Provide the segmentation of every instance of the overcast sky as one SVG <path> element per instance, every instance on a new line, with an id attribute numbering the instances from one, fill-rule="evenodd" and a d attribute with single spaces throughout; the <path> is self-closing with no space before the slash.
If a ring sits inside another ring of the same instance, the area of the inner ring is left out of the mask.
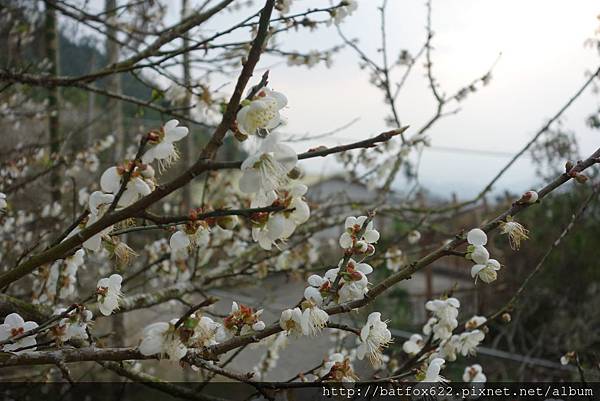
<path id="1" fill-rule="evenodd" d="M 447 195 L 457 189 L 461 198 L 475 195 L 494 175 L 577 90 L 586 79 L 586 71 L 594 70 L 600 62 L 597 51 L 584 47 L 585 40 L 593 36 L 599 25 L 600 4 L 595 0 L 433 0 L 434 72 L 445 93 L 451 93 L 486 72 L 502 52 L 490 84 L 461 103 L 461 113 L 442 120 L 430 131 L 433 147 L 424 151 L 420 171 L 421 183 L 437 194 Z M 271 69 L 271 86 L 287 95 L 290 105 L 284 112 L 288 122 L 285 132 L 316 134 L 329 131 L 356 119 L 360 120 L 335 136 L 309 143 L 294 144 L 299 152 L 320 144 L 331 145 L 345 143 L 375 135 L 387 129 L 383 119 L 389 112 L 382 100 L 382 94 L 370 85 L 368 73 L 358 67 L 358 60 L 353 50 L 345 49 L 336 55 L 333 67 L 328 70 L 323 64 L 313 68 L 291 67 L 270 57 L 264 57 L 258 67 Z M 387 23 L 390 58 L 394 59 L 402 48 L 415 54 L 425 40 L 426 9 L 424 0 L 389 0 Z M 435 104 L 428 89 L 421 61 L 399 98 L 398 109 L 403 124 L 418 128 L 433 114 Z M 361 47 L 374 58 L 378 58 L 377 48 L 380 42 L 378 0 L 359 0 L 359 9 L 341 25 L 346 36 L 359 39 Z M 600 145 L 600 133 L 585 127 L 584 119 L 599 106 L 599 98 L 589 91 L 565 113 L 564 124 L 576 131 L 582 153 L 589 154 Z M 315 49 L 325 49 L 342 43 L 334 27 L 283 35 L 279 40 L 283 49 L 305 52 Z M 526 157 L 514 166 L 498 184 L 497 189 L 508 187 L 518 192 L 538 182 Z M 334 158 L 305 162 L 304 167 L 312 174 L 339 169 Z M 328 0 L 295 0 L 292 11 L 327 5 Z M 173 1 L 167 13 L 172 24 L 179 16 L 178 1 Z M 216 23 L 233 22 L 237 17 L 234 13 Z M 469 149 L 482 152 L 455 152 L 445 148 Z M 402 187 L 400 179 L 395 185 Z"/>
<path id="2" fill-rule="evenodd" d="M 434 72 L 444 90 L 451 93 L 485 72 L 502 52 L 490 84 L 461 103 L 461 112 L 438 123 L 430 132 L 434 147 L 449 147 L 511 153 L 517 152 L 586 80 L 585 72 L 596 68 L 600 61 L 595 51 L 584 47 L 584 41 L 593 35 L 599 24 L 600 5 L 597 1 L 579 0 L 433 0 Z M 384 130 L 383 118 L 388 112 L 378 91 L 368 84 L 368 74 L 358 68 L 355 54 L 349 48 L 338 55 L 333 68 L 317 67 L 309 70 L 278 65 L 272 71 L 273 86 L 284 91 L 289 96 L 290 106 L 286 112 L 291 132 L 324 132 L 359 117 L 360 121 L 325 143 L 330 144 L 355 140 Z M 459 188 L 461 197 L 471 196 L 479 191 L 510 157 L 428 149 L 424 153 L 420 171 L 422 185 L 442 195 Z M 426 10 L 423 0 L 389 0 L 388 39 L 392 55 L 403 48 L 415 53 L 424 42 Z M 402 123 L 418 127 L 432 115 L 434 104 L 419 64 L 398 103 Z M 379 44 L 377 1 L 359 0 L 359 9 L 341 26 L 346 36 L 359 38 L 361 46 L 376 58 Z M 565 115 L 565 124 L 575 130 L 583 153 L 590 153 L 600 145 L 600 133 L 585 127 L 584 120 L 598 105 L 598 98 L 588 91 Z M 316 44 L 326 47 L 338 42 L 335 29 L 315 33 L 292 35 L 286 46 L 292 49 L 311 49 Z M 497 187 L 509 186 L 518 191 L 536 181 L 528 159 L 514 165 Z M 322 162 L 328 170 L 336 163 L 330 159 Z M 325 167 L 310 163 L 311 170 Z"/>

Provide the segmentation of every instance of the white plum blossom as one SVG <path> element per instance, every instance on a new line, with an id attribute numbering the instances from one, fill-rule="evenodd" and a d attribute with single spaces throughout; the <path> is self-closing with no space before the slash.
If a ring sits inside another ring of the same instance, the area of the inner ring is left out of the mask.
<path id="1" fill-rule="evenodd" d="M 377 312 L 372 312 L 368 317 L 367 322 L 361 330 L 360 337 L 361 342 L 357 350 L 357 356 L 361 361 L 366 356 L 368 357 L 372 365 L 377 368 L 381 365 L 383 357 L 382 350 L 392 342 L 392 337 L 386 321 L 381 321 L 381 313 Z"/>
<path id="2" fill-rule="evenodd" d="M 278 135 L 272 134 L 266 138 L 262 139 L 258 150 L 244 161 L 241 166 L 242 175 L 239 182 L 239 187 L 242 192 L 247 193 L 266 192 L 271 191 L 285 187 L 289 181 L 288 174 L 296 165 L 298 161 L 297 154 L 290 146 L 280 143 Z"/>
<path id="3" fill-rule="evenodd" d="M 179 230 L 174 233 L 170 238 L 169 245 L 171 249 L 172 257 L 178 258 L 187 257 L 189 250 L 206 247 L 210 241 L 208 225 L 203 221 L 197 221 L 193 220 L 179 227 Z"/>
<path id="4" fill-rule="evenodd" d="M 340 237 L 339 242 L 340 246 L 344 249 L 352 249 L 359 253 L 366 253 L 370 254 L 374 253 L 374 248 L 372 244 L 377 242 L 380 236 L 379 232 L 373 228 L 373 223 L 371 220 L 365 228 L 364 232 L 359 239 L 359 234 L 368 218 L 367 216 L 363 216 L 355 217 L 351 216 L 346 218 L 345 223 L 345 230 Z"/>
<path id="5" fill-rule="evenodd" d="M 118 274 L 113 274 L 107 278 L 103 278 L 98 281 L 96 290 L 98 303 L 100 312 L 104 315 L 107 316 L 111 315 L 113 311 L 119 307 L 119 303 L 122 297 L 121 289 L 122 277 Z"/>
<path id="6" fill-rule="evenodd" d="M 114 199 L 114 195 L 105 193 L 101 191 L 95 191 L 89 195 L 88 200 L 88 206 L 91 214 L 96 215 L 103 214 L 102 211 L 105 207 L 110 205 Z"/>
<path id="7" fill-rule="evenodd" d="M 137 167 L 132 174 L 118 202 L 118 207 L 125 207 L 130 205 L 142 197 L 149 195 L 152 191 L 151 187 L 148 184 L 138 172 Z M 121 181 L 123 176 L 129 171 L 129 167 L 125 166 L 113 166 L 104 171 L 100 180 L 100 185 L 103 192 L 116 195 L 119 191 L 122 185 Z"/>
<path id="8" fill-rule="evenodd" d="M 302 323 L 302 311 L 297 307 L 293 309 L 287 309 L 282 312 L 279 322 L 281 328 L 289 335 L 299 336 L 303 334 Z"/>
<path id="9" fill-rule="evenodd" d="M 264 374 L 277 366 L 277 363 L 280 357 L 280 351 L 287 346 L 288 341 L 288 337 L 285 332 L 266 338 L 264 342 L 267 347 L 266 351 L 260 359 L 253 369 L 255 375 L 255 379 L 260 380 L 264 380 Z"/>
<path id="10" fill-rule="evenodd" d="M 456 360 L 459 352 L 461 351 L 462 346 L 459 335 L 452 335 L 451 337 L 443 341 L 438 348 L 439 356 L 446 360 L 451 362 Z"/>
<path id="11" fill-rule="evenodd" d="M 343 303 L 348 302 L 353 300 L 362 299 L 368 291 L 368 283 L 367 275 L 371 273 L 373 269 L 368 263 L 357 263 L 351 258 L 347 260 L 346 269 L 342 271 L 341 269 L 344 258 L 338 263 L 339 268 L 327 270 L 325 277 L 331 282 L 334 282 L 338 274 L 341 276 L 339 283 L 338 296 L 337 303 Z"/>
<path id="12" fill-rule="evenodd" d="M 473 330 L 473 331 L 461 333 L 459 338 L 461 346 L 460 351 L 463 356 L 472 355 L 476 354 L 476 349 L 479 344 L 484 340 L 485 334 L 480 330 Z"/>
<path id="13" fill-rule="evenodd" d="M 304 293 L 305 301 L 303 301 L 301 305 L 303 309 L 301 323 L 302 331 L 304 335 L 311 336 L 315 336 L 319 334 L 324 326 L 325 327 L 329 319 L 329 315 L 324 310 L 320 309 L 324 300 L 318 288 L 312 287 L 307 287 Z M 314 275 L 310 277 L 319 277 Z M 309 285 L 311 282 L 309 276 Z"/>
<path id="14" fill-rule="evenodd" d="M 242 102 L 243 107 L 237 112 L 237 126 L 240 132 L 246 136 L 254 135 L 262 130 L 267 132 L 272 129 L 276 128 L 281 122 L 280 110 L 284 108 L 287 104 L 287 98 L 281 93 L 266 88 L 262 88 L 258 93 L 253 100 Z"/>
<path id="15" fill-rule="evenodd" d="M 405 264 L 406 260 L 405 256 L 401 250 L 397 248 L 389 248 L 386 252 L 385 257 L 386 261 L 386 265 L 389 270 L 393 272 L 398 272 L 403 265 Z"/>
<path id="16" fill-rule="evenodd" d="M 481 316 L 475 315 L 465 323 L 465 329 L 468 330 L 473 330 L 478 328 L 485 324 L 487 322 L 487 318 L 483 316 Z"/>
<path id="17" fill-rule="evenodd" d="M 25 333 L 38 327 L 38 323 L 31 321 L 25 321 L 18 313 L 11 313 L 6 316 L 3 324 L 0 325 L 0 341 L 10 340 L 14 338 L 17 338 Z M 18 353 L 35 351 L 37 342 L 36 341 L 35 335 L 31 335 L 13 341 L 15 342 L 4 344 L 2 347 L 2 351 L 7 352 L 13 352 Z M 19 351 L 20 348 L 28 348 Z"/>
<path id="18" fill-rule="evenodd" d="M 464 382 L 479 383 L 484 383 L 488 380 L 486 376 L 483 372 L 482 366 L 478 364 L 474 364 L 465 368 L 462 378 Z"/>
<path id="19" fill-rule="evenodd" d="M 410 355 L 416 355 L 421 351 L 425 344 L 423 337 L 419 334 L 413 334 L 408 340 L 404 342 L 402 348 L 404 352 Z"/>
<path id="20" fill-rule="evenodd" d="M 282 202 L 282 203 L 287 209 L 279 213 L 284 217 L 282 238 L 289 238 L 295 230 L 297 226 L 306 222 L 310 216 L 310 208 L 303 198 L 309 188 L 302 184 L 294 184 L 291 188 Z"/>
<path id="21" fill-rule="evenodd" d="M 272 214 L 266 213 L 257 213 L 251 217 L 252 225 L 252 237 L 255 242 L 258 242 L 261 247 L 266 250 L 271 250 L 274 243 L 281 238 L 284 231 L 285 218 L 280 214 L 276 213 Z M 251 203 L 251 208 L 258 208 L 272 205 L 278 198 L 276 191 L 269 191 L 264 193 L 258 192 Z"/>
<path id="22" fill-rule="evenodd" d="M 445 364 L 445 360 L 441 358 L 434 358 L 429 364 L 426 370 L 425 376 L 422 382 L 435 382 L 433 383 L 442 382 L 446 382 L 449 381 L 442 376 L 441 377 L 440 372 L 442 368 Z"/>
<path id="23" fill-rule="evenodd" d="M 164 322 L 160 322 L 154 323 L 146 327 L 143 332 L 143 338 L 138 348 L 141 354 L 148 356 L 153 355 L 167 355 L 170 360 L 174 361 L 178 361 L 184 357 L 187 352 L 187 348 L 181 340 L 179 333 L 174 325 L 178 319 L 173 319 L 170 323 Z"/>
<path id="24" fill-rule="evenodd" d="M 179 126 L 179 120 L 173 119 L 166 122 L 160 130 L 151 132 L 149 135 L 149 140 L 148 142 L 151 147 L 142 155 L 142 162 L 148 164 L 158 159 L 161 167 L 166 167 L 179 158 L 177 150 L 174 143 L 182 139 L 187 136 L 189 131 L 187 127 Z"/>
<path id="25" fill-rule="evenodd" d="M 472 267 L 471 272 L 471 276 L 476 279 L 480 279 L 484 282 L 489 284 L 497 279 L 497 271 L 501 269 L 501 265 L 497 260 L 493 259 L 488 259 L 485 264 L 477 264 Z"/>
<path id="26" fill-rule="evenodd" d="M 510 216 L 508 216 L 505 222 L 501 222 L 500 225 L 501 233 L 508 235 L 510 245 L 513 250 L 518 250 L 520 247 L 521 241 L 529 239 L 528 235 L 529 231 L 519 223 Z"/>

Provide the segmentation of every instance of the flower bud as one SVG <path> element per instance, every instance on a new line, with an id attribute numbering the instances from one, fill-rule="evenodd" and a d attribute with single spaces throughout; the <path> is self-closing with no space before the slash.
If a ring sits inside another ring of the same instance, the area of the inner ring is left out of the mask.
<path id="1" fill-rule="evenodd" d="M 368 244 L 364 241 L 357 241 L 355 245 L 355 250 L 359 253 L 366 253 L 368 250 Z"/>
<path id="2" fill-rule="evenodd" d="M 537 202 L 539 197 L 537 192 L 535 191 L 531 190 L 524 193 L 517 203 L 520 204 L 532 204 L 536 202 Z"/>
<path id="3" fill-rule="evenodd" d="M 416 230 L 412 230 L 408 235 L 407 239 L 409 243 L 409 244 L 413 245 L 419 242 L 421 238 L 421 234 L 420 232 Z"/>
<path id="4" fill-rule="evenodd" d="M 287 175 L 289 179 L 295 180 L 303 176 L 303 174 L 302 170 L 298 167 L 296 165 Z"/>
<path id="5" fill-rule="evenodd" d="M 578 174 L 575 174 L 574 178 L 577 182 L 581 184 L 585 184 L 587 182 L 588 178 L 587 176 L 581 173 L 576 173 Z"/>
<path id="6" fill-rule="evenodd" d="M 512 318 L 510 314 L 506 312 L 501 315 L 501 319 L 504 323 L 508 323 L 510 322 Z"/>
<path id="7" fill-rule="evenodd" d="M 565 171 L 567 174 L 573 169 L 574 165 L 575 164 L 571 161 L 567 161 L 565 164 Z"/>
<path id="8" fill-rule="evenodd" d="M 231 230 L 237 226 L 238 222 L 238 217 L 233 215 L 230 215 L 226 216 L 218 217 L 216 221 L 218 226 L 225 230 Z"/>

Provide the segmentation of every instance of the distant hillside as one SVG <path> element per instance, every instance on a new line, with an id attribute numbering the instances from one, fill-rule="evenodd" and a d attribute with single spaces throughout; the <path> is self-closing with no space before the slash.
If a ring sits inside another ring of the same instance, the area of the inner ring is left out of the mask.
<path id="1" fill-rule="evenodd" d="M 102 46 L 98 46 L 97 42 L 91 38 L 87 37 L 75 42 L 66 37 L 63 31 L 60 35 L 60 70 L 62 75 L 67 75 L 74 76 L 86 74 L 107 64 L 106 57 L 104 53 L 98 50 Z M 145 100 L 149 99 L 152 95 L 152 90 L 134 77 L 128 74 L 121 74 L 123 94 Z M 96 85 L 104 88 L 104 83 L 101 79 Z"/>

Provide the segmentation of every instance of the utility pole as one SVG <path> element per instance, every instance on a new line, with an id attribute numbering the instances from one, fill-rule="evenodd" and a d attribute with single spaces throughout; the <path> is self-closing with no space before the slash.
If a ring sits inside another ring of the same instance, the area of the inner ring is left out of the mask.
<path id="1" fill-rule="evenodd" d="M 183 114 L 188 118 L 190 118 L 191 112 L 192 101 L 191 82 L 190 53 L 186 50 L 183 54 L 183 83 L 185 87 L 185 95 L 183 101 Z M 190 129 L 189 135 L 185 138 L 186 144 L 184 152 L 184 158 L 185 168 L 188 168 L 192 166 L 194 162 L 194 130 Z M 183 197 L 182 201 L 183 211 L 186 212 L 192 208 L 193 203 L 192 182 L 190 185 L 186 185 L 183 190 Z M 181 13 L 181 18 L 182 20 L 188 16 L 188 9 L 189 7 L 188 0 L 182 0 Z M 183 49 L 189 47 L 189 39 L 187 35 L 183 35 Z"/>
<path id="2" fill-rule="evenodd" d="M 107 105 L 109 120 L 109 125 L 111 132 L 115 137 L 115 162 L 121 161 L 124 156 L 126 139 L 123 121 L 122 105 L 120 100 L 113 98 L 107 98 Z M 118 62 L 119 59 L 120 47 L 116 40 L 118 33 L 114 26 L 115 22 L 117 2 L 116 0 L 105 0 L 105 11 L 108 21 L 105 49 L 107 60 L 107 64 L 111 65 Z M 107 86 L 107 91 L 112 93 L 121 94 L 122 90 L 121 75 L 117 73 L 108 76 L 106 84 Z"/>
<path id="3" fill-rule="evenodd" d="M 60 132 L 60 107 L 61 103 L 59 86 L 53 86 L 48 89 L 47 99 L 48 103 L 47 111 L 48 115 L 49 148 L 51 162 L 55 163 L 59 162 L 61 141 Z M 55 9 L 51 6 L 54 0 L 46 0 L 45 5 L 45 43 L 46 57 L 50 63 L 49 74 L 53 76 L 58 76 L 60 72 L 59 43 L 57 24 L 57 19 Z M 61 185 L 60 168 L 55 168 L 51 171 L 50 178 L 50 184 L 51 198 L 53 202 L 59 202 L 61 198 L 61 194 L 60 189 Z"/>

